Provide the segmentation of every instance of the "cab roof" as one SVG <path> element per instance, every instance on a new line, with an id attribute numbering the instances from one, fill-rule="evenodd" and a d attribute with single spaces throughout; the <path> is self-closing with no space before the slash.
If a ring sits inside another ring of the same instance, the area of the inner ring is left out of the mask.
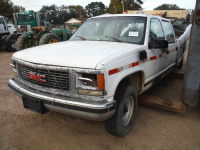
<path id="1" fill-rule="evenodd" d="M 131 17 L 135 16 L 142 17 L 152 18 L 156 18 L 164 20 L 169 21 L 168 19 L 158 16 L 145 14 L 103 14 L 103 15 L 92 17 L 90 18 L 96 18 L 111 17 Z"/>

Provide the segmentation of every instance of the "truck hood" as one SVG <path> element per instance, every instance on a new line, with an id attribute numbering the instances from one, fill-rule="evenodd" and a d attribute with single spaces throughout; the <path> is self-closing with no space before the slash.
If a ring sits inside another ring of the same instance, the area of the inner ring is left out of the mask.
<path id="1" fill-rule="evenodd" d="M 108 58 L 118 53 L 120 53 L 126 50 L 129 50 L 141 46 L 139 45 L 132 44 L 126 43 L 110 42 L 100 41 L 66 41 L 68 42 L 63 42 L 35 47 L 23 50 L 18 52 L 13 55 L 13 58 L 32 63 L 56 66 L 60 66 L 78 68 L 85 68 L 96 69 L 97 64 Z"/>

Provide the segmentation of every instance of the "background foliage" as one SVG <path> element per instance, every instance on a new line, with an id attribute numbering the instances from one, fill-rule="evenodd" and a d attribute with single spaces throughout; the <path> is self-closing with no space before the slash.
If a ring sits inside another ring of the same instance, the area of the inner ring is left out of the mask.
<path id="1" fill-rule="evenodd" d="M 72 18 L 86 18 L 103 14 L 107 13 L 116 14 L 120 14 L 123 12 L 122 5 L 122 0 L 111 0 L 108 8 L 101 2 L 92 2 L 88 4 L 85 8 L 79 5 L 72 5 L 68 6 L 66 5 L 56 6 L 55 4 L 50 6 L 42 6 L 42 7 L 39 12 L 41 13 L 42 19 L 50 22 L 53 24 L 62 24 L 68 20 Z M 4 2 L 4 0 L 0 0 L 0 15 L 7 17 L 12 19 L 12 14 L 15 12 L 20 12 L 20 10 L 24 11 L 26 9 L 25 8 L 13 4 L 11 0 L 5 0 L 8 2 Z M 142 8 L 143 0 L 123 0 L 124 4 L 124 11 L 131 10 L 142 10 Z M 162 5 L 157 7 L 153 10 L 178 10 L 183 9 L 174 4 L 164 4 Z"/>
<path id="2" fill-rule="evenodd" d="M 14 12 L 20 12 L 20 8 L 21 10 L 25 10 L 25 8 L 20 6 L 15 5 L 9 0 L 6 1 L 8 2 L 4 2 L 4 0 L 0 0 L 0 15 L 10 18 L 12 18 Z"/>
<path id="3" fill-rule="evenodd" d="M 153 9 L 155 10 L 184 10 L 175 4 L 163 4 L 155 8 Z"/>

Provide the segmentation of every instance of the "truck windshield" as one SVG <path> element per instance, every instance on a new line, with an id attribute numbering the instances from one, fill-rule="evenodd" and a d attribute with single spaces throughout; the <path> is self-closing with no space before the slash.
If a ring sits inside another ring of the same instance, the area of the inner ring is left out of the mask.
<path id="1" fill-rule="evenodd" d="M 18 14 L 18 19 L 20 22 L 29 21 L 33 21 L 33 19 L 34 19 L 32 15 L 24 14 L 22 15 L 21 13 L 19 16 Z"/>
<path id="2" fill-rule="evenodd" d="M 70 40 L 80 40 L 101 41 L 105 41 L 122 42 L 127 43 L 142 44 L 144 43 L 144 39 L 146 26 L 146 22 L 147 18 L 145 17 L 128 17 L 124 16 L 122 17 L 106 17 L 90 19 L 84 23 L 72 37 Z"/>

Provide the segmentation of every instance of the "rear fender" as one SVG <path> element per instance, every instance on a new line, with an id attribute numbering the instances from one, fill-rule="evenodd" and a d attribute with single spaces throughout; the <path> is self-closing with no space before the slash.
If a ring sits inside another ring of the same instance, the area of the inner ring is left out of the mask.
<path id="1" fill-rule="evenodd" d="M 48 33 L 51 33 L 48 31 L 40 31 L 38 35 L 38 42 L 42 36 Z"/>

